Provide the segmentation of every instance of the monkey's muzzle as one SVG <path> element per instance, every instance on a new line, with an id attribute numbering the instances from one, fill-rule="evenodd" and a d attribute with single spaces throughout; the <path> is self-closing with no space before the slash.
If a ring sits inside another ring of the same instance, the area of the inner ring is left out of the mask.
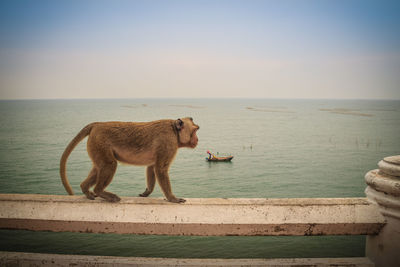
<path id="1" fill-rule="evenodd" d="M 195 148 L 197 146 L 198 142 L 198 138 L 196 133 L 199 128 L 199 127 L 193 131 L 191 135 L 190 143 L 190 147 L 193 148 Z"/>

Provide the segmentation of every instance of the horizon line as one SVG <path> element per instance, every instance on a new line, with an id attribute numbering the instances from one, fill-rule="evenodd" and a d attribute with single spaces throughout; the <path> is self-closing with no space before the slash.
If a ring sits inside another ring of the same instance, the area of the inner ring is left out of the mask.
<path id="1" fill-rule="evenodd" d="M 69 101 L 76 100 L 238 100 L 242 99 L 245 100 L 360 100 L 367 101 L 371 100 L 390 101 L 400 101 L 400 98 L 313 98 L 301 97 L 287 98 L 281 97 L 283 98 L 277 97 L 136 97 L 138 98 L 133 97 L 129 97 L 125 98 L 121 97 L 99 98 L 93 97 L 88 98 L 82 97 L 84 98 L 10 98 L 0 99 L 0 101 L 31 101 L 29 100 L 36 101 L 54 101 L 65 100 Z"/>

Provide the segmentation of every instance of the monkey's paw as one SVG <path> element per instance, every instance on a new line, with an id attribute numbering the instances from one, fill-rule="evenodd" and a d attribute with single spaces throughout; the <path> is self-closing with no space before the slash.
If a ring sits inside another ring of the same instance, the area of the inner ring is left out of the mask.
<path id="1" fill-rule="evenodd" d="M 149 196 L 151 192 L 150 193 L 147 189 L 142 193 L 138 195 L 141 197 L 148 197 Z"/>
<path id="2" fill-rule="evenodd" d="M 182 198 L 172 198 L 168 200 L 169 202 L 178 203 L 182 203 L 186 202 L 186 200 Z"/>
<path id="3" fill-rule="evenodd" d="M 94 200 L 97 195 L 90 191 L 89 191 L 85 193 L 86 197 L 91 200 Z"/>
<path id="4" fill-rule="evenodd" d="M 112 202 L 118 202 L 122 199 L 116 195 L 111 198 L 107 200 L 109 201 Z"/>

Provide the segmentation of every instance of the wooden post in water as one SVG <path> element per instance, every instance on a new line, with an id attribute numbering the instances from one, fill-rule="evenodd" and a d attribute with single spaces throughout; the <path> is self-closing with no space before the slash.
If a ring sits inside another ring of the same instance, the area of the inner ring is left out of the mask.
<path id="1" fill-rule="evenodd" d="M 367 237 L 366 250 L 366 255 L 374 262 L 377 267 L 383 266 L 388 267 L 392 266 L 396 267 L 400 266 L 400 155 L 385 158 L 378 163 L 379 169 L 369 171 L 365 176 L 365 180 L 368 186 L 365 191 L 368 199 L 379 206 L 379 210 L 385 218 L 386 222 L 387 222 L 378 235 L 370 235 Z"/>

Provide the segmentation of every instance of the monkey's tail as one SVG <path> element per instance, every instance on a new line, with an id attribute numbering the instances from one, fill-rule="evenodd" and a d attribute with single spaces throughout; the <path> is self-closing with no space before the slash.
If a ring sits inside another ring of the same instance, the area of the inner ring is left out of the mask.
<path id="1" fill-rule="evenodd" d="M 64 151 L 61 158 L 60 163 L 60 174 L 63 185 L 69 195 L 73 195 L 74 194 L 72 189 L 67 178 L 66 171 L 66 165 L 67 159 L 73 150 L 78 144 L 80 142 L 87 136 L 89 135 L 94 125 L 94 123 L 93 123 L 84 127 L 74 138 L 68 145 Z"/>

